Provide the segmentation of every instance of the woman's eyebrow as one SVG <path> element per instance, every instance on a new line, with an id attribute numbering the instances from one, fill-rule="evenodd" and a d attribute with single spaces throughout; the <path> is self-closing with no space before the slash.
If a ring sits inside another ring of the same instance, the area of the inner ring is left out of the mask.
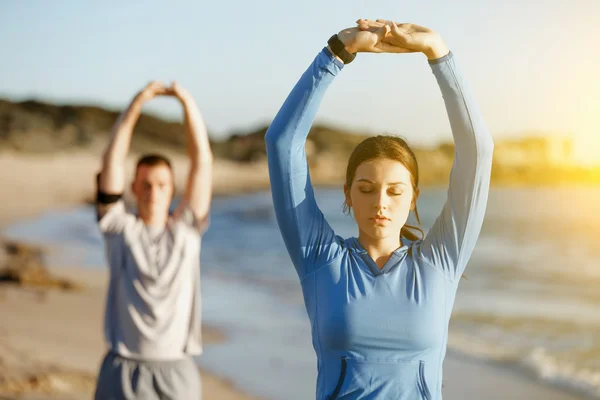
<path id="1" fill-rule="evenodd" d="M 404 182 L 392 182 L 387 184 L 388 186 L 401 185 L 408 186 L 408 184 Z M 376 183 L 372 181 L 365 178 L 360 178 L 362 179 L 359 179 L 355 182 L 363 182 L 372 184 Z"/>

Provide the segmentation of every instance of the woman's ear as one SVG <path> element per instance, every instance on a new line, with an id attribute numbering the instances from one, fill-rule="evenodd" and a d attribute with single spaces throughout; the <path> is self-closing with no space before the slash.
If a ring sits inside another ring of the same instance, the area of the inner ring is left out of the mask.
<path id="1" fill-rule="evenodd" d="M 416 208 L 417 200 L 420 193 L 420 192 L 419 188 L 415 188 L 413 192 L 413 194 L 411 202 L 410 210 L 415 210 Z"/>
<path id="2" fill-rule="evenodd" d="M 350 194 L 350 189 L 347 184 L 344 184 L 344 191 L 345 199 L 345 203 L 349 208 L 353 206 L 352 205 Z"/>

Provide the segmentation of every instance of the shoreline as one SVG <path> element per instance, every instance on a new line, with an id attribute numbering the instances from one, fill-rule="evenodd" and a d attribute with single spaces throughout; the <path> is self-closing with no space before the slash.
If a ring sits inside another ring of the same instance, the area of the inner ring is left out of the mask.
<path id="1" fill-rule="evenodd" d="M 3 189 L 0 193 L 0 228 L 27 218 L 32 218 L 48 210 L 58 211 L 91 202 L 95 195 L 95 175 L 99 171 L 102 148 L 96 146 L 89 149 L 51 154 L 18 153 L 7 151 L 0 152 L 0 170 L 10 172 L 3 174 L 1 182 Z M 213 181 L 213 195 L 218 196 L 229 196 L 269 190 L 270 186 L 266 160 L 261 160 L 250 163 L 242 163 L 216 158 L 214 162 Z M 535 188 L 567 188 L 590 187 L 600 188 L 600 183 L 571 182 L 543 183 L 521 181 L 505 182 L 492 182 L 491 189 L 520 187 Z M 188 165 L 187 156 L 168 150 L 163 153 L 171 159 L 175 178 L 176 193 L 181 193 L 184 187 Z M 327 168 L 320 168 L 311 172 L 314 185 L 321 187 L 339 187 L 342 191 L 343 181 L 338 182 Z M 127 163 L 126 177 L 133 176 L 133 168 L 138 155 L 130 154 Z M 424 188 L 447 187 L 446 183 L 433 183 L 420 185 Z M 132 199 L 127 189 L 124 198 Z"/>

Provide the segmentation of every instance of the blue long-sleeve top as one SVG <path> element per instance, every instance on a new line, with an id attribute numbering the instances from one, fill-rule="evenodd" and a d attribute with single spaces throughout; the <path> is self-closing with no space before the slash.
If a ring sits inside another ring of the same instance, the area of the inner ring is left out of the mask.
<path id="1" fill-rule="evenodd" d="M 300 279 L 306 308 L 311 323 L 312 341 L 318 360 L 316 400 L 351 399 L 442 400 L 442 366 L 446 351 L 449 320 L 459 280 L 473 251 L 483 222 L 489 188 L 493 148 L 493 142 L 474 99 L 451 53 L 429 63 L 444 97 L 455 143 L 455 158 L 451 173 L 447 200 L 439 216 L 423 240 L 402 243 L 380 270 L 355 237 L 345 239 L 335 235 L 316 203 L 306 160 L 305 141 L 326 89 L 344 66 L 324 48 L 297 83 L 273 121 L 266 135 L 267 152 L 274 207 L 281 234 Z"/>

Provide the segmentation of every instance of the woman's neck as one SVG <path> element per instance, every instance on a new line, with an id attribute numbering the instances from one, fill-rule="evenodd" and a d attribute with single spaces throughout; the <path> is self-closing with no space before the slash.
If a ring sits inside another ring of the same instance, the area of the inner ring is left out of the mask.
<path id="1" fill-rule="evenodd" d="M 358 241 L 381 270 L 394 251 L 401 247 L 402 243 L 400 238 L 400 234 L 385 238 L 379 239 L 375 239 L 359 231 Z"/>

